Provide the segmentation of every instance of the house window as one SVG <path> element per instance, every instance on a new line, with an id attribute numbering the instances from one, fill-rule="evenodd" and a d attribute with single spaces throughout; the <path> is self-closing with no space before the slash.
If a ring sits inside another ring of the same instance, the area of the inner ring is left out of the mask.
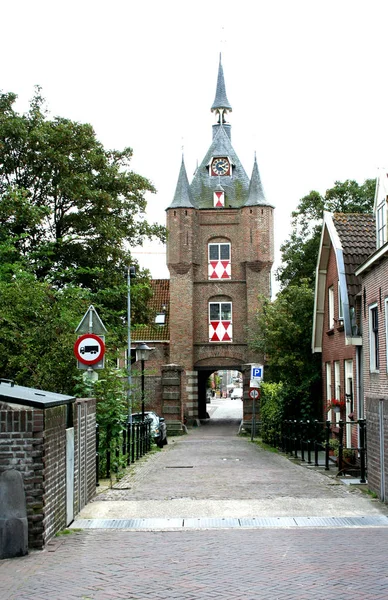
<path id="1" fill-rule="evenodd" d="M 334 290 L 333 286 L 332 286 L 328 288 L 328 326 L 329 330 L 334 328 Z"/>
<path id="2" fill-rule="evenodd" d="M 370 371 L 379 371 L 379 347 L 378 324 L 378 308 L 376 304 L 369 307 L 369 349 L 370 367 Z"/>
<path id="3" fill-rule="evenodd" d="M 209 302 L 209 342 L 232 342 L 232 303 L 228 302 Z"/>
<path id="4" fill-rule="evenodd" d="M 231 279 L 231 243 L 210 243 L 208 246 L 208 279 Z"/>
<path id="5" fill-rule="evenodd" d="M 386 199 L 384 199 L 377 208 L 376 222 L 377 234 L 377 247 L 379 248 L 386 243 L 387 239 L 386 212 Z"/>
<path id="6" fill-rule="evenodd" d="M 342 303 L 341 292 L 340 281 L 338 281 L 338 319 L 342 321 L 343 321 L 343 307 Z"/>
<path id="7" fill-rule="evenodd" d="M 331 379 L 332 375 L 331 370 L 331 363 L 327 361 L 326 366 L 326 399 L 328 403 L 329 403 L 332 397 L 332 386 Z"/>
<path id="8" fill-rule="evenodd" d="M 338 400 L 341 400 L 341 389 L 340 368 L 340 361 L 335 361 L 334 364 L 334 398 Z M 340 413 L 336 412 L 335 415 L 335 419 L 337 422 L 339 421 L 341 416 Z"/>

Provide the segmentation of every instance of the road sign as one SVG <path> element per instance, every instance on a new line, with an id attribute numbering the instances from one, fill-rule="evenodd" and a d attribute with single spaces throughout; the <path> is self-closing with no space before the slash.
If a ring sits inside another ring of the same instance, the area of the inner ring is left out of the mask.
<path id="1" fill-rule="evenodd" d="M 251 368 L 251 375 L 250 379 L 259 379 L 259 380 L 263 379 L 263 366 L 261 365 L 252 365 Z"/>
<path id="2" fill-rule="evenodd" d="M 97 312 L 93 305 L 90 305 L 84 316 L 80 322 L 75 332 L 81 334 L 92 333 L 102 335 L 108 332 L 105 327 Z"/>
<path id="3" fill-rule="evenodd" d="M 74 353 L 79 362 L 86 365 L 93 365 L 101 361 L 105 352 L 105 344 L 101 337 L 91 333 L 87 333 L 79 337 L 75 343 L 74 348 Z"/>
<path id="4" fill-rule="evenodd" d="M 248 393 L 250 398 L 254 400 L 260 398 L 260 389 L 258 388 L 250 388 Z"/>

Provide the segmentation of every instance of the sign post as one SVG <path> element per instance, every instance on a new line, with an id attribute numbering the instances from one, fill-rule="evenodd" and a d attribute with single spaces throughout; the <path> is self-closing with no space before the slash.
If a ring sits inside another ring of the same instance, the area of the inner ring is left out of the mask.
<path id="1" fill-rule="evenodd" d="M 76 333 L 81 334 L 75 343 L 74 348 L 74 353 L 78 362 L 78 369 L 87 371 L 84 375 L 94 381 L 98 379 L 98 374 L 94 371 L 104 368 L 105 342 L 105 333 L 108 332 L 92 304 L 88 309 L 75 331 Z"/>
<path id="2" fill-rule="evenodd" d="M 250 388 L 248 394 L 252 401 L 252 415 L 251 438 L 252 442 L 256 434 L 256 400 L 260 400 L 260 384 L 263 379 L 263 375 L 264 371 L 263 365 L 259 364 L 251 364 L 250 384 Z"/>

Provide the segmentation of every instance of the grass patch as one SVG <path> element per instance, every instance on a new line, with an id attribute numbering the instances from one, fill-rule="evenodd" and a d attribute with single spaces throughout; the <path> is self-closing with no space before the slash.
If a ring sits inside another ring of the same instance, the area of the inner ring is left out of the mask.
<path id="1" fill-rule="evenodd" d="M 269 452 L 277 453 L 279 452 L 278 449 L 264 442 L 263 441 L 261 438 L 254 438 L 253 443 L 257 445 L 261 448 Z"/>
<path id="2" fill-rule="evenodd" d="M 60 531 L 55 534 L 55 537 L 59 537 L 65 535 L 70 535 L 74 533 L 82 531 L 82 529 L 80 528 L 75 528 L 71 529 L 65 529 Z"/>

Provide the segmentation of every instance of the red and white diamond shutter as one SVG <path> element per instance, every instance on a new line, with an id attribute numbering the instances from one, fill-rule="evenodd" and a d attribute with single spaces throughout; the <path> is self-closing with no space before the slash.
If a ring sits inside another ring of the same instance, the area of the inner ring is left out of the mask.
<path id="1" fill-rule="evenodd" d="M 231 247 L 230 243 L 212 243 L 208 245 L 208 279 L 231 279 Z"/>
<path id="2" fill-rule="evenodd" d="M 213 196 L 213 206 L 216 208 L 220 208 L 225 206 L 225 192 L 220 190 L 215 190 Z"/>
<path id="3" fill-rule="evenodd" d="M 232 303 L 228 302 L 209 302 L 209 342 L 233 342 L 232 333 Z"/>

